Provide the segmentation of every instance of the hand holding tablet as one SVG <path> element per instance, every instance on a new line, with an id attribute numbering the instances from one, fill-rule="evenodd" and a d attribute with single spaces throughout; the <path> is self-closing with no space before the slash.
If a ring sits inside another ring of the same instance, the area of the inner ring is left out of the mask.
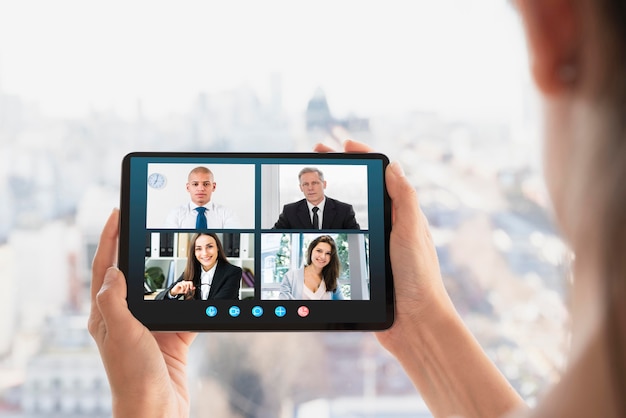
<path id="1" fill-rule="evenodd" d="M 185 331 L 236 330 L 380 330 L 393 324 L 394 298 L 388 246 L 391 223 L 390 200 L 385 188 L 384 174 L 388 161 L 384 155 L 372 153 L 337 154 L 292 153 L 133 153 L 123 158 L 122 173 L 119 265 L 127 280 L 128 305 L 133 315 L 151 330 Z"/>

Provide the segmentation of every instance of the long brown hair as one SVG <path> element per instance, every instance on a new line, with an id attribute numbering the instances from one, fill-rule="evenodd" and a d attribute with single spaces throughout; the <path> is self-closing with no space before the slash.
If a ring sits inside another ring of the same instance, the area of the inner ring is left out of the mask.
<path id="1" fill-rule="evenodd" d="M 337 288 L 337 281 L 340 271 L 340 263 L 335 242 L 329 235 L 321 235 L 314 239 L 309 245 L 307 251 L 306 266 L 311 265 L 312 261 L 312 253 L 314 248 L 320 243 L 326 243 L 330 245 L 331 249 L 331 258 L 329 262 L 322 270 L 322 275 L 327 291 L 335 291 Z"/>
<path id="2" fill-rule="evenodd" d="M 197 280 L 201 271 L 201 265 L 195 255 L 195 245 L 198 238 L 203 235 L 212 237 L 216 243 L 218 251 L 218 263 L 229 263 L 224 252 L 221 241 L 215 233 L 196 233 L 191 238 L 189 242 L 188 249 L 186 266 L 183 275 L 183 280 L 192 281 Z M 193 295 L 185 295 L 185 299 L 193 298 Z"/>

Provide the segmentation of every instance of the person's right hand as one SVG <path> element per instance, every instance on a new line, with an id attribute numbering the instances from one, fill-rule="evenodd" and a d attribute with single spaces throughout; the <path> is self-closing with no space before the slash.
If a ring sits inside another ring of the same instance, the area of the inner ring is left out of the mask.
<path id="1" fill-rule="evenodd" d="M 192 294 L 195 292 L 195 287 L 192 281 L 186 280 L 182 280 L 172 287 L 171 291 L 170 289 L 170 294 L 173 296 Z"/>
<path id="2" fill-rule="evenodd" d="M 456 311 L 444 287 L 435 248 L 426 219 L 419 206 L 416 192 L 407 179 L 398 163 L 391 163 L 386 170 L 385 179 L 387 188 L 392 201 L 392 229 L 390 239 L 390 255 L 395 289 L 396 313 L 394 324 L 388 330 L 375 333 L 382 345 L 397 358 L 434 415 L 441 416 L 495 417 L 524 406 L 523 401 L 484 352 Z M 366 145 L 346 140 L 344 147 L 346 152 L 371 152 L 370 148 Z M 327 146 L 320 145 L 315 148 L 320 152 L 331 151 Z"/>
<path id="3" fill-rule="evenodd" d="M 417 193 L 405 176 L 400 164 L 394 161 L 387 168 L 385 175 L 386 186 L 392 201 L 392 229 L 390 237 L 390 255 L 394 280 L 396 304 L 396 317 L 393 325 L 389 330 L 376 333 L 378 339 L 385 348 L 394 353 L 405 345 L 407 333 L 414 333 L 421 323 L 431 318 L 436 306 L 454 310 L 443 285 L 436 250 L 431 236 L 427 219 L 419 207 Z M 370 147 L 361 143 L 349 140 L 344 143 L 344 152 L 373 152 Z M 314 150 L 318 152 L 330 152 L 334 150 L 324 145 L 318 144 Z"/>

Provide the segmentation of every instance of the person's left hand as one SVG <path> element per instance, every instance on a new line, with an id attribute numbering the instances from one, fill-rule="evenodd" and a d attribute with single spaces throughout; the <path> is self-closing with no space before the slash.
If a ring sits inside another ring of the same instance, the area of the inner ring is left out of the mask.
<path id="1" fill-rule="evenodd" d="M 113 417 L 158 417 L 187 417 L 190 409 L 186 370 L 187 355 L 189 347 L 196 335 L 195 333 L 152 333 L 132 315 L 128 308 L 126 300 L 127 290 L 124 274 L 115 267 L 116 261 L 119 218 L 119 210 L 114 210 L 104 227 L 92 266 L 91 309 L 88 325 L 89 331 L 95 340 L 99 349 L 111 388 L 113 404 Z"/>

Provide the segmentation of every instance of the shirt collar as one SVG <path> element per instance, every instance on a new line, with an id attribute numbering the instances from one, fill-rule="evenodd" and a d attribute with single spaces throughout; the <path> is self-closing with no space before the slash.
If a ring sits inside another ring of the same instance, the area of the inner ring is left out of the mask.
<path id="1" fill-rule="evenodd" d="M 210 200 L 207 204 L 203 205 L 208 211 L 210 211 L 214 209 L 214 203 L 211 201 Z M 189 204 L 190 211 L 194 211 L 200 205 L 196 205 L 192 200 Z"/>
<path id="2" fill-rule="evenodd" d="M 315 205 L 311 204 L 307 199 L 306 201 L 309 211 L 313 211 L 311 210 L 315 207 L 318 207 L 320 210 L 320 212 L 323 212 L 324 206 L 326 201 L 326 197 L 324 196 L 323 200 L 317 205 Z"/>
<path id="3" fill-rule="evenodd" d="M 201 273 L 201 283 L 205 282 L 210 283 L 215 273 L 218 262 L 209 270 L 205 272 L 200 265 Z"/>

